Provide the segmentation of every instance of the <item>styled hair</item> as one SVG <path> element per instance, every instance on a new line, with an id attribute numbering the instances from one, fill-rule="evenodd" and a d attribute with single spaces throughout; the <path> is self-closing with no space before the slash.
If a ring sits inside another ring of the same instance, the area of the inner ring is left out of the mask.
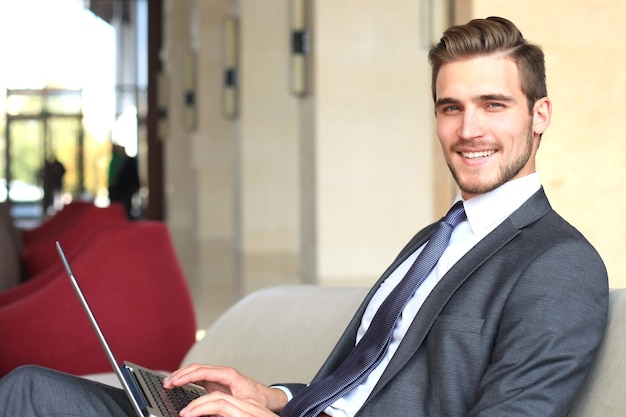
<path id="1" fill-rule="evenodd" d="M 444 64 L 472 57 L 503 53 L 515 62 L 520 74 L 521 89 L 526 97 L 529 110 L 531 113 L 536 100 L 547 96 L 544 55 L 540 47 L 527 42 L 517 27 L 509 20 L 499 17 L 489 17 L 485 19 L 474 19 L 466 24 L 454 26 L 447 29 L 438 43 L 429 51 L 428 58 L 432 68 L 432 90 L 433 100 L 436 101 L 436 82 L 440 69 Z"/>

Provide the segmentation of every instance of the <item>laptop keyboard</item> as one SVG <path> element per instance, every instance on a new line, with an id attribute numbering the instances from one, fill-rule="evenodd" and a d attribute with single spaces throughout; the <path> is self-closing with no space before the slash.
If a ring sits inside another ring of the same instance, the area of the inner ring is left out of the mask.
<path id="1" fill-rule="evenodd" d="M 140 368 L 139 371 L 148 386 L 156 403 L 156 407 L 162 412 L 164 416 L 178 416 L 178 413 L 190 402 L 202 394 L 193 390 L 188 390 L 181 387 L 177 387 L 173 389 L 165 389 L 163 386 L 163 377 L 157 374 L 148 372 Z"/>

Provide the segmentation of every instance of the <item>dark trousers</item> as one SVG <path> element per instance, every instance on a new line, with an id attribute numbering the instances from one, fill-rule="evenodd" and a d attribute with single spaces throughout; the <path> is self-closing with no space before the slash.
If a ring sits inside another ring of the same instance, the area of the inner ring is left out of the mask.
<path id="1" fill-rule="evenodd" d="M 62 417 L 66 416 L 81 417 L 124 417 L 137 417 L 126 395 L 122 390 L 78 377 L 36 366 L 24 366 L 13 371 L 0 380 L 0 417 L 40 417 L 49 416 Z"/>

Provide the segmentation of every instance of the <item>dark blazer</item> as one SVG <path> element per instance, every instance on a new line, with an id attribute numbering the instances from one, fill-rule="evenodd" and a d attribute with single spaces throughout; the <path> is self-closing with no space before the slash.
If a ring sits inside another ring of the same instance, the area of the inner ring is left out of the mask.
<path id="1" fill-rule="evenodd" d="M 535 417 L 566 416 L 570 405 L 581 385 L 595 354 L 605 327 L 608 307 L 608 282 L 606 270 L 600 256 L 582 235 L 555 212 L 541 189 L 456 263 L 433 290 L 418 313 L 391 362 L 358 415 L 394 417 L 421 416 L 427 417 L 450 416 Z M 315 379 L 322 378 L 334 369 L 352 349 L 363 312 L 380 283 L 412 252 L 427 241 L 435 226 L 431 224 L 413 238 L 369 293 Z M 287 385 L 294 393 L 303 386 Z"/>

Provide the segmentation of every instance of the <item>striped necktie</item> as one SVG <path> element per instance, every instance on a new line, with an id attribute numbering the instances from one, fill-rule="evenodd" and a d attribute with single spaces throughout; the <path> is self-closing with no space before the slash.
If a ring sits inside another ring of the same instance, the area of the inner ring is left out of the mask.
<path id="1" fill-rule="evenodd" d="M 324 378 L 312 383 L 296 395 L 285 407 L 281 413 L 280 417 L 314 417 L 321 413 L 324 409 L 362 383 L 383 358 L 391 341 L 397 321 L 409 300 L 431 271 L 447 247 L 453 229 L 466 218 L 463 202 L 459 201 L 450 210 L 446 216 L 438 225 L 435 231 L 407 273 L 381 305 L 375 315 L 367 331 L 351 352 L 335 370 Z"/>

